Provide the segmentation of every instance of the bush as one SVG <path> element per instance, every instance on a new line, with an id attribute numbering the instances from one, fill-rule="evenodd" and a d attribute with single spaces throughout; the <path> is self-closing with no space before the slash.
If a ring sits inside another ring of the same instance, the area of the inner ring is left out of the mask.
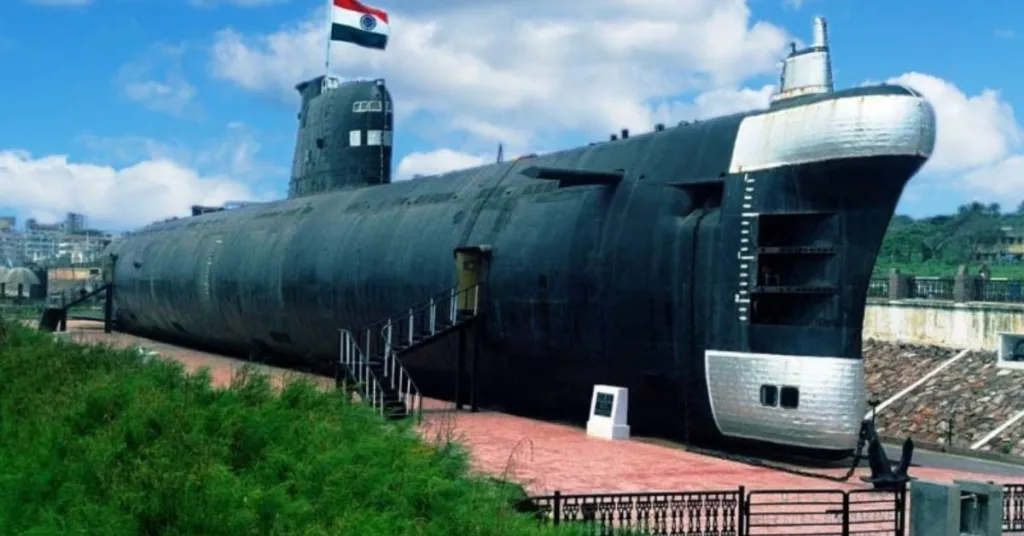
<path id="1" fill-rule="evenodd" d="M 466 452 L 454 443 L 436 446 L 423 442 L 408 423 L 385 423 L 374 411 L 348 401 L 339 391 L 321 392 L 308 381 L 289 381 L 278 394 L 266 377 L 253 373 L 241 375 L 230 389 L 212 389 L 207 373 L 187 375 L 179 364 L 159 359 L 144 363 L 136 352 L 57 341 L 50 335 L 8 323 L 0 329 L 0 534 L 167 534 L 172 535 L 325 534 L 532 534 L 549 531 L 528 516 L 512 512 L 509 501 L 513 492 L 484 478 L 469 476 Z"/>

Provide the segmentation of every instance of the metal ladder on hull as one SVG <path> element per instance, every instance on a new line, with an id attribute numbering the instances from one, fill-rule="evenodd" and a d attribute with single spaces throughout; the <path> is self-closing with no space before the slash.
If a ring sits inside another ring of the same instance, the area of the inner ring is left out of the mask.
<path id="1" fill-rule="evenodd" d="M 402 419 L 413 415 L 418 423 L 422 422 L 423 395 L 398 356 L 422 347 L 465 326 L 478 317 L 480 306 L 481 283 L 463 288 L 453 288 L 431 297 L 427 300 L 363 328 L 354 330 L 340 329 L 340 362 L 338 382 L 342 382 L 341 373 L 354 382 L 361 398 L 388 419 Z"/>

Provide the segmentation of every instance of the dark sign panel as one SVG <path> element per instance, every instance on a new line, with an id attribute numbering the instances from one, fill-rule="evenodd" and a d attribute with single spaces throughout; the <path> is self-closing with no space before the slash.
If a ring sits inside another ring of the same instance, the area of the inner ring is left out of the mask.
<path id="1" fill-rule="evenodd" d="M 594 409 L 594 416 L 611 417 L 614 400 L 614 395 L 607 393 L 598 393 L 596 399 Z"/>

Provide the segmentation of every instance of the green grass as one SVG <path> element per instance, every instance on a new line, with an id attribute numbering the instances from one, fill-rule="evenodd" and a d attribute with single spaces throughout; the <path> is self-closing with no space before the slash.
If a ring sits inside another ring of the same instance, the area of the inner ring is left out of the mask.
<path id="1" fill-rule="evenodd" d="M 319 392 L 310 382 L 295 380 L 277 394 L 265 377 L 251 373 L 228 389 L 211 388 L 207 374 L 186 375 L 179 364 L 160 360 L 142 363 L 132 351 L 54 341 L 53 336 L 0 321 L 0 534 L 53 535 L 102 534 L 224 535 L 429 534 L 443 535 L 552 533 L 561 527 L 540 527 L 528 515 L 514 513 L 508 505 L 514 490 L 469 473 L 466 453 L 456 442 L 425 443 L 408 424 L 385 424 L 374 411 L 349 401 L 338 391 Z"/>
<path id="2" fill-rule="evenodd" d="M 43 304 L 32 302 L 26 302 L 18 304 L 11 302 L 0 302 L 0 319 L 5 319 L 14 321 L 19 320 L 39 320 L 43 309 Z"/>

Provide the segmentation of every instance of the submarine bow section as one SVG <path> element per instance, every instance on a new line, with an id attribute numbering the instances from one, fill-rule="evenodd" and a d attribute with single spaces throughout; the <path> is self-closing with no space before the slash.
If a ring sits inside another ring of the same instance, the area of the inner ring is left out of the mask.
<path id="1" fill-rule="evenodd" d="M 879 247 L 905 185 L 933 153 L 936 133 L 934 109 L 919 93 L 903 86 L 883 85 L 844 90 L 777 102 L 769 110 L 746 117 L 740 125 L 728 171 L 745 185 L 735 223 L 740 233 L 730 238 L 739 264 L 722 270 L 737 274 L 730 293 L 718 297 L 731 302 L 741 332 L 729 333 L 729 321 L 720 324 L 724 338 L 709 341 L 705 354 L 706 380 L 716 428 L 726 435 L 812 448 L 855 446 L 867 408 L 861 337 L 867 289 Z"/>
<path id="2" fill-rule="evenodd" d="M 865 296 L 874 258 L 903 187 L 928 157 L 934 144 L 934 114 L 921 96 L 896 85 L 833 92 L 775 104 L 769 110 L 712 119 L 515 162 L 484 166 L 427 178 L 330 192 L 155 224 L 111 246 L 117 256 L 115 301 L 120 329 L 233 352 L 264 351 L 320 363 L 338 361 L 337 329 L 361 327 L 455 285 L 454 249 L 490 245 L 484 311 L 486 335 L 480 349 L 480 392 L 485 404 L 523 414 L 583 420 L 595 382 L 630 387 L 631 422 L 636 432 L 690 438 L 739 438 L 799 447 L 841 450 L 853 449 L 865 407 L 860 335 Z M 402 357 L 426 395 L 450 399 L 456 360 L 442 343 Z M 617 181 L 570 182 L 523 175 L 530 168 L 620 177 Z"/>

